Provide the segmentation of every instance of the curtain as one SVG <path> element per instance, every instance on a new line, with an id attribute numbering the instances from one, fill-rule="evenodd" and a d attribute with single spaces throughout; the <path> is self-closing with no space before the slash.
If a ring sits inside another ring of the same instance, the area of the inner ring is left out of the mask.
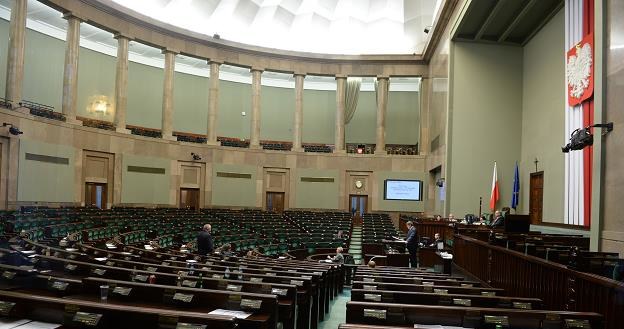
<path id="1" fill-rule="evenodd" d="M 345 125 L 348 124 L 353 117 L 355 113 L 357 106 L 361 84 L 361 78 L 347 78 L 346 88 L 345 93 Z"/>

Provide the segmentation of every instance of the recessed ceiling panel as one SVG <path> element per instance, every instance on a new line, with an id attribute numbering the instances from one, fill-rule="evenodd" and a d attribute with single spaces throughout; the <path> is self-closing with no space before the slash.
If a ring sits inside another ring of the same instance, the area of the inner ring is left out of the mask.
<path id="1" fill-rule="evenodd" d="M 442 0 L 236 0 L 144 0 L 140 1 L 112 0 L 123 6 L 152 18 L 209 36 L 217 34 L 223 40 L 271 48 L 317 53 L 338 54 L 421 54 L 428 35 L 422 31 L 431 25 Z"/>

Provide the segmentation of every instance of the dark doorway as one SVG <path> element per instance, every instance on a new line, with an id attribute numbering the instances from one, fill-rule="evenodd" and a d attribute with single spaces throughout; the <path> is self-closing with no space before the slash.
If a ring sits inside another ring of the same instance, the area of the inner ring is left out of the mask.
<path id="1" fill-rule="evenodd" d="M 367 201 L 368 197 L 364 195 L 350 195 L 350 210 L 352 213 L 352 215 L 355 211 L 354 215 L 358 215 L 360 217 L 364 216 L 363 215 L 363 214 L 367 213 Z"/>
<path id="2" fill-rule="evenodd" d="M 85 206 L 96 207 L 102 209 L 106 209 L 107 203 L 107 184 L 103 183 L 86 183 L 85 190 Z"/>
<path id="3" fill-rule="evenodd" d="M 542 222 L 543 206 L 543 182 L 544 178 L 543 171 L 539 172 L 531 173 L 530 178 L 530 191 L 529 210 L 530 224 L 538 224 Z"/>
<path id="4" fill-rule="evenodd" d="M 283 192 L 266 192 L 266 207 L 267 211 L 282 213 L 284 210 L 284 205 L 285 193 Z"/>
<path id="5" fill-rule="evenodd" d="M 184 208 L 198 210 L 199 206 L 199 199 L 200 193 L 199 189 L 195 188 L 180 188 L 180 208 Z"/>

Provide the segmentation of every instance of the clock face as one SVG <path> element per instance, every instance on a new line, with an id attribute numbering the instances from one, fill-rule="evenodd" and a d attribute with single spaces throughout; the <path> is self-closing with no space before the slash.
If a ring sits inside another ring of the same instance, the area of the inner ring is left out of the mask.
<path id="1" fill-rule="evenodd" d="M 363 186 L 363 182 L 360 180 L 356 180 L 355 182 L 355 186 L 357 189 L 361 189 Z"/>

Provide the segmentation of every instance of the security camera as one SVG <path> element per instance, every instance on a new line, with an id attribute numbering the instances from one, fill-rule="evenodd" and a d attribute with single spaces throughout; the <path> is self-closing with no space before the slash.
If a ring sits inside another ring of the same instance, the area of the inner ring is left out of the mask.
<path id="1" fill-rule="evenodd" d="M 426 26 L 424 29 L 424 33 L 427 34 L 431 31 L 432 26 Z"/>
<path id="2" fill-rule="evenodd" d="M 613 130 L 613 124 L 611 121 L 610 123 L 598 124 L 591 125 L 584 128 L 580 128 L 573 131 L 570 138 L 570 142 L 561 148 L 563 153 L 567 153 L 571 151 L 577 150 L 581 150 L 588 146 L 592 145 L 594 140 L 593 135 L 591 132 L 591 128 L 603 128 L 606 130 L 602 133 L 604 135 Z"/>
<path id="3" fill-rule="evenodd" d="M 3 123 L 3 125 L 1 126 L 5 127 L 9 126 L 9 130 L 8 130 L 11 135 L 15 135 L 16 136 L 24 133 L 17 127 L 12 124 L 8 123 Z"/>
<path id="4" fill-rule="evenodd" d="M 192 159 L 195 161 L 200 161 L 202 159 L 201 156 L 192 152 L 191 153 Z"/>

